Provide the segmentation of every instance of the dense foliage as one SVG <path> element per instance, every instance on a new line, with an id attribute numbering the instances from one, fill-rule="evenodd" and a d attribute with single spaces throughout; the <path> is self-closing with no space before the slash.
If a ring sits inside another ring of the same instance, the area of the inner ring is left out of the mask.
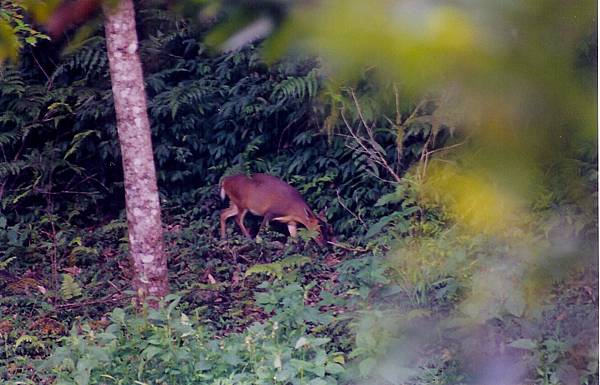
<path id="1" fill-rule="evenodd" d="M 314 60 L 289 60 L 271 67 L 262 62 L 253 48 L 216 56 L 209 55 L 208 49 L 199 42 L 199 32 L 190 27 L 179 27 L 161 18 L 162 14 L 150 10 L 141 13 L 146 31 L 141 53 L 147 73 L 147 87 L 160 187 L 167 204 L 193 206 L 204 215 L 215 210 L 215 187 L 223 174 L 237 171 L 268 172 L 292 180 L 319 210 L 339 192 L 349 208 L 363 215 L 365 202 L 375 202 L 381 194 L 375 189 L 366 186 L 370 176 L 362 172 L 365 168 L 380 173 L 364 156 L 356 155 L 339 136 L 325 140 L 326 133 L 319 129 L 320 110 L 310 103 L 319 90 L 319 71 Z M 4 209 L 11 215 L 26 217 L 33 212 L 28 208 L 48 206 L 52 201 L 53 210 L 69 211 L 70 219 L 89 218 L 89 214 L 113 213 L 123 207 L 120 163 L 104 40 L 100 34 L 94 34 L 59 58 L 45 58 L 33 49 L 18 69 L 8 67 L 2 74 L 2 107 L 4 161 L 0 165 L 1 174 L 4 179 L 2 199 Z M 403 169 L 418 156 L 429 128 L 422 125 L 412 125 L 404 140 L 410 143 L 394 161 L 404 163 Z M 396 154 L 393 130 L 382 128 L 378 135 L 388 154 Z M 351 218 L 345 223 L 336 223 L 339 231 L 350 232 L 356 224 Z M 339 220 L 343 213 L 341 207 L 330 207 L 329 216 Z M 48 46 L 39 49 L 43 52 L 54 48 Z"/>
<path id="2" fill-rule="evenodd" d="M 594 143 L 580 146 L 572 163 L 548 170 L 545 184 L 530 201 L 530 213 L 490 231 L 482 225 L 475 232 L 467 219 L 486 207 L 453 206 L 462 184 L 441 194 L 434 186 L 461 180 L 452 167 L 467 160 L 453 156 L 453 149 L 470 146 L 434 97 L 415 100 L 402 97 L 396 84 L 380 85 L 377 71 L 369 68 L 352 86 L 340 87 L 327 82 L 321 65 L 316 58 L 290 57 L 276 63 L 266 64 L 256 46 L 217 55 L 201 41 L 206 31 L 149 4 L 137 14 L 165 228 L 172 294 L 159 310 L 132 307 L 121 169 L 104 38 L 101 28 L 92 22 L 70 42 L 53 41 L 24 46 L 20 62 L 0 69 L 0 380 L 10 383 L 285 384 L 466 384 L 471 383 L 598 384 L 597 307 L 597 149 Z M 237 172 L 267 172 L 281 177 L 297 187 L 315 211 L 324 209 L 337 239 L 335 247 L 319 250 L 305 233 L 297 243 L 286 239 L 285 230 L 273 224 L 257 243 L 239 238 L 239 230 L 229 223 L 233 238 L 224 243 L 216 239 L 220 201 L 216 189 L 221 176 Z M 583 189 L 571 189 L 562 183 L 564 172 L 581 176 Z M 596 59 L 585 46 L 581 55 L 582 77 Z M 433 170 L 428 162 L 434 153 L 446 168 Z"/>

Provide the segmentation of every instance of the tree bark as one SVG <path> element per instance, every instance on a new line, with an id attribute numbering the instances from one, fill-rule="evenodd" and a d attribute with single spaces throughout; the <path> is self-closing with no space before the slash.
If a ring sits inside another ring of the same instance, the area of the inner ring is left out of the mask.
<path id="1" fill-rule="evenodd" d="M 166 257 L 164 253 L 160 206 L 153 155 L 143 75 L 139 56 L 134 9 L 132 0 L 120 0 L 117 7 L 104 7 L 106 40 L 114 102 L 116 112 L 117 128 L 121 151 L 124 175 L 127 221 L 128 219 L 129 252 L 134 264 L 135 274 L 133 284 L 141 301 L 145 301 L 147 296 L 162 298 L 168 293 L 168 279 Z M 148 301 L 154 307 L 157 301 Z"/>

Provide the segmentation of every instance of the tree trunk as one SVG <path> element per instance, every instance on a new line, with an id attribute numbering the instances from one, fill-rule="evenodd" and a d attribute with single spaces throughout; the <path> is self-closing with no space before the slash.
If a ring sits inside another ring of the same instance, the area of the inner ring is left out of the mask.
<path id="1" fill-rule="evenodd" d="M 134 264 L 135 274 L 133 284 L 142 302 L 148 296 L 161 298 L 168 293 L 168 280 L 166 258 L 163 248 L 163 239 L 160 208 L 147 107 L 141 63 L 139 58 L 134 9 L 132 0 L 120 0 L 117 7 L 104 7 L 106 40 L 110 69 L 113 95 L 117 121 L 117 127 L 123 165 L 130 254 Z M 150 301 L 151 305 L 156 305 L 156 301 Z"/>

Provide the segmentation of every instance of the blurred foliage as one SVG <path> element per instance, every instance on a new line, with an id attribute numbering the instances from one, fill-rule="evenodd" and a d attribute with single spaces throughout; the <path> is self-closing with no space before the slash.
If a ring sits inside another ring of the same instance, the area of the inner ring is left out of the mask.
<path id="1" fill-rule="evenodd" d="M 299 2 L 282 28 L 267 44 L 267 54 L 276 57 L 284 51 L 311 52 L 321 57 L 325 72 L 338 81 L 354 80 L 367 67 L 374 68 L 374 79 L 386 84 L 397 81 L 403 98 L 431 94 L 438 97 L 441 123 L 457 123 L 463 134 L 469 136 L 471 145 L 463 149 L 464 166 L 472 170 L 460 171 L 464 190 L 455 195 L 471 195 L 473 207 L 510 212 L 506 204 L 516 194 L 529 198 L 549 175 L 575 190 L 583 182 L 576 175 L 559 170 L 573 160 L 589 142 L 596 143 L 596 121 L 595 90 L 581 81 L 581 54 L 581 41 L 590 41 L 595 29 L 593 1 L 564 9 L 559 2 L 543 3 L 533 1 L 520 4 L 484 2 L 473 6 L 468 2 L 443 5 L 424 1 L 332 2 Z M 455 178 L 448 177 L 446 183 L 438 180 L 435 190 L 442 194 L 455 183 Z M 483 214 L 479 221 L 489 223 L 491 213 L 476 209 Z M 596 59 L 591 59 L 587 75 L 595 77 L 593 69 Z M 496 187 L 483 187 L 492 184 L 503 188 L 495 192 Z"/>
<path id="2" fill-rule="evenodd" d="M 598 264 L 596 102 L 597 66 L 596 5 L 586 1 L 570 8 L 559 2 L 474 2 L 352 1 L 177 1 L 185 17 L 173 15 L 161 1 L 142 2 L 137 17 L 164 216 L 172 289 L 180 294 L 168 298 L 163 309 L 134 315 L 127 306 L 131 267 L 127 261 L 121 169 L 102 27 L 94 19 L 78 32 L 68 31 L 69 41 L 21 43 L 19 61 L 5 64 L 0 73 L 0 291 L 0 359 L 2 380 L 75 383 L 148 381 L 226 383 L 472 384 L 476 383 L 597 384 Z M 239 172 L 272 172 L 297 187 L 315 211 L 324 209 L 339 238 L 332 250 L 318 250 L 310 243 L 286 241 L 275 225 L 258 244 L 234 236 L 225 244 L 215 239 L 220 207 L 216 186 L 222 175 Z M 274 34 L 263 43 L 252 35 L 258 28 Z M 9 26 L 23 9 L 16 7 Z M 15 42 L 31 33 L 24 29 Z"/>
<path id="3" fill-rule="evenodd" d="M 381 193 L 392 188 L 384 184 L 374 188 L 367 182 L 384 173 L 365 156 L 355 156 L 349 141 L 338 135 L 328 137 L 319 130 L 318 117 L 344 108 L 355 125 L 360 119 L 349 96 L 331 92 L 329 97 L 338 101 L 332 110 L 312 102 L 321 86 L 320 73 L 314 60 L 284 61 L 271 67 L 262 62 L 253 48 L 212 57 L 198 40 L 202 31 L 169 17 L 165 12 L 151 7 L 140 11 L 141 51 L 147 73 L 147 89 L 160 188 L 167 207 L 184 208 L 203 202 L 192 210 L 199 215 L 214 215 L 218 206 L 214 188 L 223 174 L 238 170 L 270 173 L 283 177 L 299 188 L 316 211 L 328 206 L 327 216 L 332 219 L 337 230 L 349 234 L 367 213 L 373 217 L 390 209 L 383 208 L 369 209 L 363 203 L 376 201 Z M 11 224 L 17 217 L 28 222 L 52 205 L 54 211 L 68 211 L 71 220 L 103 219 L 104 215 L 116 212 L 122 207 L 122 179 L 104 41 L 100 34 L 93 34 L 73 51 L 69 50 L 62 56 L 45 56 L 32 51 L 23 57 L 19 67 L 9 66 L 2 74 L 2 143 L 4 154 L 0 169 L 3 181 L 0 199 Z M 375 91 L 366 79 L 358 90 L 363 104 L 372 106 L 363 115 L 378 127 L 377 138 L 386 156 L 392 156 L 398 172 L 418 157 L 422 138 L 428 135 L 429 126 L 422 121 L 410 126 L 403 137 L 405 144 L 398 153 L 396 133 L 377 109 L 374 95 L 392 90 Z M 348 209 L 357 214 L 348 218 L 342 205 L 333 205 L 338 195 Z M 381 108 L 395 115 L 394 105 Z M 38 48 L 44 53 L 55 45 Z"/>
<path id="4" fill-rule="evenodd" d="M 48 36 L 38 30 L 26 17 L 26 13 L 29 9 L 25 1 L 15 0 L 2 0 L 0 3 L 0 62 L 9 59 L 16 62 L 20 50 L 25 46 L 34 46 L 42 40 L 49 40 Z"/>

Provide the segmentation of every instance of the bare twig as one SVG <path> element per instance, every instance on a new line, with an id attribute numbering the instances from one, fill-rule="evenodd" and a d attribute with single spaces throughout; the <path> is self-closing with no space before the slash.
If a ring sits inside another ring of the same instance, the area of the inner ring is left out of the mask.
<path id="1" fill-rule="evenodd" d="M 429 151 L 429 155 L 433 154 L 438 152 L 447 151 L 454 148 L 464 145 L 467 141 L 465 139 L 465 141 L 448 146 L 436 149 Z"/>
<path id="2" fill-rule="evenodd" d="M 50 173 L 46 190 L 47 214 L 49 217 L 51 227 L 51 231 L 50 236 L 52 243 L 52 251 L 50 252 L 52 281 L 54 290 L 58 290 L 59 287 L 58 282 L 58 247 L 56 238 L 57 234 L 54 217 L 54 211 L 52 195 L 49 194 L 52 186 L 52 173 Z"/>
<path id="3" fill-rule="evenodd" d="M 121 288 L 120 288 L 113 283 L 113 282 L 109 280 L 107 281 L 109 285 L 110 285 L 118 291 L 118 293 L 122 293 L 122 292 Z"/>
<path id="4" fill-rule="evenodd" d="M 394 83 L 393 87 L 394 89 L 395 101 L 396 117 L 395 121 L 395 125 L 401 125 L 402 121 L 401 119 L 400 102 L 399 92 L 398 89 L 397 84 Z"/>
<path id="5" fill-rule="evenodd" d="M 362 124 L 363 124 L 370 139 L 374 141 L 375 140 L 373 135 L 372 128 L 368 124 L 363 114 L 362 109 L 355 94 L 353 89 L 351 87 L 350 89 L 350 93 L 352 97 L 359 116 L 361 120 Z"/>
<path id="6" fill-rule="evenodd" d="M 369 252 L 370 250 L 366 248 L 353 248 L 340 243 L 329 241 L 327 241 L 327 243 L 339 248 L 350 251 L 360 252 L 362 253 L 366 252 Z"/>
<path id="7" fill-rule="evenodd" d="M 293 122 L 288 123 L 290 124 L 285 125 L 287 126 L 282 130 L 278 143 L 277 149 L 277 153 L 279 153 L 282 144 L 283 138 L 287 130 L 292 126 Z"/>
<path id="8" fill-rule="evenodd" d="M 359 147 L 359 151 L 366 155 L 371 160 L 379 165 L 387 171 L 393 178 L 395 183 L 400 182 L 401 178 L 389 164 L 385 158 L 385 154 L 381 154 L 372 144 L 377 142 L 373 139 L 372 131 L 364 120 L 362 125 L 365 125 L 367 133 L 371 139 L 372 143 L 365 139 L 359 136 L 357 132 L 355 132 L 352 126 L 347 119 L 342 108 L 340 114 L 352 139 Z M 360 105 L 356 104 L 356 108 L 360 111 Z M 358 112 L 361 117 L 363 112 Z"/>
<path id="9" fill-rule="evenodd" d="M 44 194 L 51 195 L 71 194 L 85 195 L 89 195 L 92 196 L 98 194 L 98 192 L 90 192 L 76 191 L 72 191 L 64 190 L 66 191 L 50 192 L 44 192 Z"/>
<path id="10" fill-rule="evenodd" d="M 385 163 L 381 161 L 380 157 L 372 157 L 372 153 L 365 145 L 360 137 L 353 133 L 353 135 L 335 134 L 338 136 L 343 137 L 347 139 L 351 139 L 360 145 L 359 147 L 354 147 L 347 144 L 346 143 L 346 147 L 365 155 L 371 160 L 376 163 L 385 168 Z M 349 131 L 351 130 L 349 127 Z"/>
<path id="11" fill-rule="evenodd" d="M 424 144 L 419 161 L 419 169 L 420 167 L 419 175 L 421 180 L 424 180 L 428 163 L 429 156 L 429 152 L 428 149 L 432 139 L 433 135 L 433 133 L 431 133 L 427 138 L 427 139 Z"/>
<path id="12" fill-rule="evenodd" d="M 120 302 L 126 299 L 133 297 L 128 295 L 110 295 L 97 300 L 93 300 L 81 302 L 73 303 L 69 303 L 55 306 L 56 310 L 68 309 L 72 309 L 82 307 L 93 305 L 112 303 L 116 302 Z"/>
<path id="13" fill-rule="evenodd" d="M 356 219 L 361 223 L 363 227 L 364 227 L 366 231 L 368 228 L 365 222 L 361 219 L 359 215 L 356 214 L 347 207 L 344 203 L 340 194 L 340 193 L 339 189 L 336 189 L 336 193 L 338 201 L 342 207 Z"/>
<path id="14" fill-rule="evenodd" d="M 46 78 L 48 83 L 47 88 L 49 91 L 52 86 L 52 79 L 44 69 L 34 54 L 32 54 L 32 56 L 38 67 L 42 72 Z"/>
<path id="15" fill-rule="evenodd" d="M 385 116 L 389 123 L 395 128 L 396 144 L 396 156 L 395 169 L 398 173 L 400 170 L 400 162 L 402 158 L 403 146 L 404 139 L 406 131 L 406 127 L 402 123 L 402 119 L 400 107 L 400 97 L 397 85 L 394 82 L 393 86 L 395 99 L 395 122 L 393 122 Z"/>

